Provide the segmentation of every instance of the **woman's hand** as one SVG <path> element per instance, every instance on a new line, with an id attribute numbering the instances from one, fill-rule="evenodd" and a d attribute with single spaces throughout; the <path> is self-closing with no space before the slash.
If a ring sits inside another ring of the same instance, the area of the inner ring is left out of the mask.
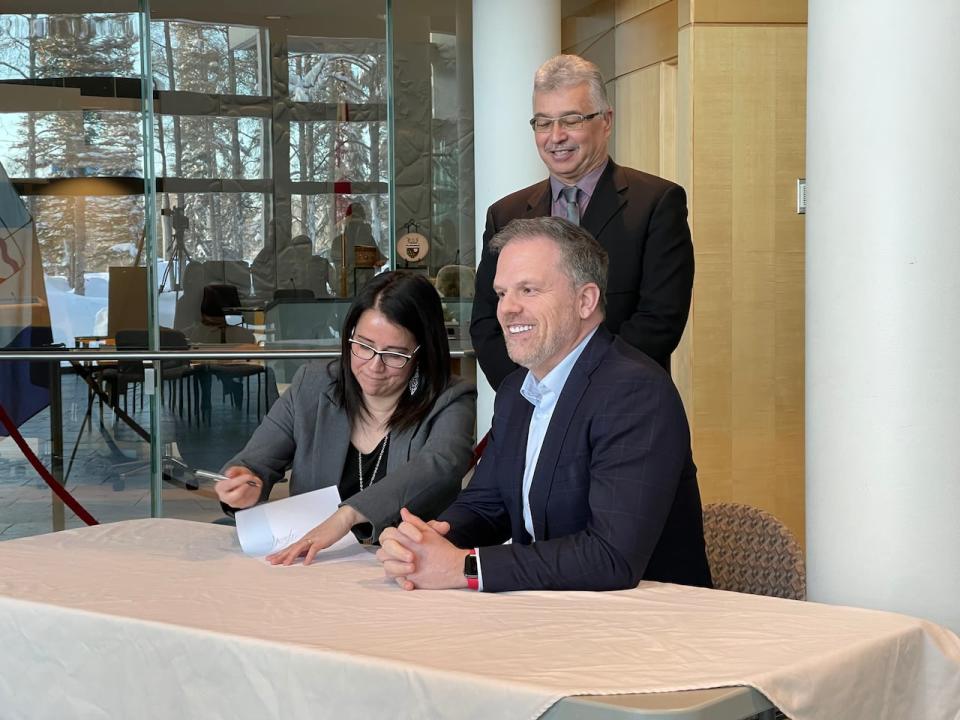
<path id="1" fill-rule="evenodd" d="M 221 480 L 216 483 L 215 490 L 220 501 L 233 508 L 244 509 L 255 505 L 259 500 L 263 486 L 263 481 L 246 467 L 238 466 L 232 466 L 223 473 L 227 479 Z"/>
<path id="2" fill-rule="evenodd" d="M 333 515 L 310 531 L 305 536 L 295 543 L 277 552 L 270 555 L 265 558 L 272 564 L 290 565 L 299 557 L 304 556 L 303 565 L 309 565 L 319 551 L 331 546 L 346 535 L 354 525 L 368 521 L 366 518 L 352 507 L 343 504 Z"/>

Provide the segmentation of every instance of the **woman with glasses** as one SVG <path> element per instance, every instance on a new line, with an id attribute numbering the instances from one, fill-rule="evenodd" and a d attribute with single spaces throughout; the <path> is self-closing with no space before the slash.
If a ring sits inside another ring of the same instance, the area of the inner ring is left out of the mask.
<path id="1" fill-rule="evenodd" d="M 294 544 L 268 557 L 273 564 L 289 564 L 301 556 L 307 565 L 317 553 L 353 530 L 361 541 L 375 541 L 384 528 L 397 524 L 402 506 L 426 518 L 434 517 L 455 499 L 471 458 L 476 407 L 476 387 L 450 374 L 449 350 L 440 299 L 431 282 L 419 275 L 394 270 L 377 276 L 363 287 L 349 311 L 341 333 L 342 355 L 338 360 L 310 363 L 300 368 L 287 392 L 277 401 L 244 448 L 222 473 L 229 478 L 216 483 L 217 494 L 229 513 L 267 500 L 272 487 L 289 468 L 291 496 L 336 484 L 343 502 L 338 510 Z"/>

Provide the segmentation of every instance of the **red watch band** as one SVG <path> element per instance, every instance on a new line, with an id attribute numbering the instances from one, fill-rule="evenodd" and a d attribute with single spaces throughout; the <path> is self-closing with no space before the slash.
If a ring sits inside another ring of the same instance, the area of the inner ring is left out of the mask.
<path id="1" fill-rule="evenodd" d="M 479 577 L 467 577 L 468 588 L 472 590 L 479 590 Z M 471 556 L 476 556 L 477 554 L 476 549 L 470 549 L 468 555 Z"/>

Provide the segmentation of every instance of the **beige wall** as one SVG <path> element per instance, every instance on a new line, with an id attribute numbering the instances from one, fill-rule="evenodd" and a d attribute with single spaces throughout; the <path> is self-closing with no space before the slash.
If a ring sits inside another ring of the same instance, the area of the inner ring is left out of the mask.
<path id="1" fill-rule="evenodd" d="M 612 151 L 619 162 L 681 182 L 688 192 L 697 267 L 692 311 L 685 336 L 673 359 L 673 373 L 688 412 L 704 501 L 737 501 L 766 508 L 782 519 L 802 541 L 804 529 L 803 447 L 803 218 L 795 213 L 795 183 L 804 173 L 806 3 L 799 0 L 601 0 L 577 12 L 592 19 L 566 18 L 563 47 L 596 60 L 606 74 L 615 106 L 615 133 Z"/>

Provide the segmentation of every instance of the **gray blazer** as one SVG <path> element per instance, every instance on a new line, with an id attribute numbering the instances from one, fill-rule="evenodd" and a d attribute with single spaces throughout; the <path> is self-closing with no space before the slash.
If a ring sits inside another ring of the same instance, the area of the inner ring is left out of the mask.
<path id="1" fill-rule="evenodd" d="M 399 523 L 399 510 L 404 506 L 425 519 L 433 519 L 456 498 L 471 458 L 476 410 L 476 389 L 473 384 L 453 376 L 447 389 L 439 396 L 427 416 L 417 425 L 400 432 L 391 433 L 388 450 L 387 473 L 381 481 L 356 494 L 345 502 L 368 518 L 373 526 L 373 540 L 384 528 Z M 340 360 L 308 362 L 297 371 L 289 388 L 273 406 L 242 451 L 224 466 L 239 465 L 247 467 L 265 481 L 260 502 L 266 501 L 274 484 L 282 479 L 287 469 L 291 469 L 290 494 L 294 495 L 338 484 L 341 479 L 350 442 L 351 428 L 346 414 L 335 402 L 332 374 Z"/>

